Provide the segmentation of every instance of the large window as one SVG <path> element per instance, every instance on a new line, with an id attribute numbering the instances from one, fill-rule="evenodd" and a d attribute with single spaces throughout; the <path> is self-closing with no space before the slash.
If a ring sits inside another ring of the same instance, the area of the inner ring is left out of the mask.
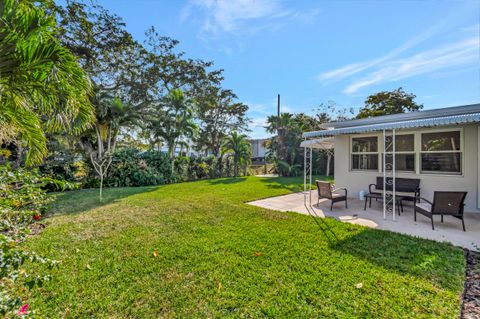
<path id="1" fill-rule="evenodd" d="M 443 132 L 421 133 L 421 173 L 440 173 L 461 174 L 462 170 L 462 156 L 461 135 L 461 131 L 447 131 Z"/>
<path id="2" fill-rule="evenodd" d="M 397 171 L 411 172 L 415 172 L 415 151 L 414 134 L 406 134 L 404 135 L 396 135 L 395 140 L 395 165 Z M 393 145 L 389 144 L 386 149 L 387 154 L 386 159 L 387 164 L 391 164 L 393 159 L 392 153 Z"/>
<path id="3" fill-rule="evenodd" d="M 378 170 L 378 138 L 375 136 L 370 136 L 368 137 L 358 137 L 352 138 L 352 148 L 351 153 L 352 167 L 351 165 L 352 170 Z"/>

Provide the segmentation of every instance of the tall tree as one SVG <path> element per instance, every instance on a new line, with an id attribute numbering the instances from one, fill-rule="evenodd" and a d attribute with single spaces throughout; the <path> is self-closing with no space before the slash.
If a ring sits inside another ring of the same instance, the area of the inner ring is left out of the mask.
<path id="1" fill-rule="evenodd" d="M 248 110 L 248 106 L 239 102 L 235 102 L 237 96 L 230 90 L 225 90 L 215 86 L 209 86 L 205 91 L 205 93 L 196 98 L 197 104 L 197 116 L 200 123 L 200 131 L 196 140 L 197 149 L 212 153 L 216 157 L 220 157 L 221 146 L 225 138 L 233 131 L 240 131 L 246 129 L 247 123 L 246 111 Z"/>
<path id="2" fill-rule="evenodd" d="M 138 113 L 135 109 L 128 105 L 122 103 L 119 98 L 104 95 L 102 96 L 97 96 L 95 103 L 97 107 L 97 118 L 94 125 L 94 134 L 84 135 L 80 142 L 82 146 L 87 153 L 96 173 L 98 174 L 100 181 L 99 197 L 102 201 L 103 185 L 104 179 L 112 162 L 117 143 L 117 137 L 121 128 L 129 125 L 134 126 L 139 118 Z"/>
<path id="3" fill-rule="evenodd" d="M 134 119 L 140 116 L 154 99 L 156 93 L 155 88 L 156 79 L 151 76 L 150 71 L 151 66 L 148 61 L 150 54 L 126 31 L 124 23 L 121 18 L 109 12 L 101 6 L 94 4 L 90 6 L 78 1 L 67 1 L 65 7 L 55 7 L 59 17 L 59 23 L 62 28 L 61 37 L 62 42 L 77 56 L 82 66 L 88 74 L 93 85 L 94 94 L 89 98 L 97 113 L 96 120 L 93 128 L 85 133 L 81 140 L 81 145 L 86 152 L 100 179 L 100 199 L 102 195 L 103 180 L 108 171 L 116 145 L 118 133 L 123 126 L 132 124 Z"/>
<path id="4" fill-rule="evenodd" d="M 356 118 L 365 118 L 393 114 L 417 111 L 423 108 L 423 105 L 415 102 L 416 95 L 410 93 L 406 93 L 401 87 L 392 91 L 383 91 L 369 96 L 365 101 L 365 105 L 359 112 Z"/>
<path id="5" fill-rule="evenodd" d="M 271 151 L 275 154 L 272 154 L 274 157 L 290 164 L 293 164 L 295 156 L 294 152 L 292 152 L 292 148 L 295 142 L 293 138 L 294 135 L 297 135 L 298 131 L 300 131 L 296 121 L 294 121 L 294 115 L 290 113 L 281 113 L 280 116 L 269 116 L 267 119 L 267 125 L 266 129 L 268 133 L 277 134 L 272 140 L 271 145 Z"/>
<path id="6" fill-rule="evenodd" d="M 158 108 L 157 113 L 151 118 L 149 128 L 153 133 L 154 137 L 159 137 L 165 141 L 168 149 L 168 155 L 172 162 L 172 171 L 173 169 L 173 161 L 176 149 L 184 139 L 192 139 L 197 131 L 197 125 L 194 120 L 193 105 L 193 101 L 189 98 L 179 89 L 173 89 L 162 101 Z"/>
<path id="7" fill-rule="evenodd" d="M 231 152 L 233 156 L 234 162 L 234 175 L 236 178 L 239 174 L 240 165 L 246 166 L 251 158 L 251 144 L 247 141 L 247 136 L 243 134 L 239 134 L 234 131 L 227 137 L 224 144 L 223 143 L 224 152 Z"/>
<path id="8" fill-rule="evenodd" d="M 58 29 L 53 16 L 46 13 L 45 3 L 41 1 L 13 0 L 0 1 L 0 137 L 0 143 L 7 138 L 17 138 L 28 146 L 26 164 L 40 163 L 47 151 L 45 132 L 73 131 L 78 133 L 88 127 L 94 117 L 94 111 L 88 97 L 91 91 L 90 81 L 72 53 L 57 40 Z"/>
<path id="9" fill-rule="evenodd" d="M 211 85 L 219 86 L 223 79 L 222 70 L 208 70 L 213 67 L 213 62 L 196 59 L 185 58 L 185 53 L 177 49 L 179 41 L 160 35 L 153 26 L 145 32 L 147 38 L 144 44 L 149 53 L 147 60 L 149 67 L 149 71 L 148 76 L 155 80 L 156 85 L 155 88 L 161 96 L 165 96 L 171 91 L 175 89 L 181 89 L 187 95 L 191 97 L 198 97 Z"/>

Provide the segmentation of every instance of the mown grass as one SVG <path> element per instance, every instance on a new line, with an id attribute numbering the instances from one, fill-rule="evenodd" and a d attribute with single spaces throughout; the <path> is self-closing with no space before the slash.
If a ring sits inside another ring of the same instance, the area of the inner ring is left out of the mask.
<path id="1" fill-rule="evenodd" d="M 311 217 L 293 213 L 284 213 L 251 206 L 244 202 L 299 190 L 301 179 L 248 177 L 177 184 L 155 187 L 106 189 L 103 203 L 98 202 L 96 190 L 85 190 L 67 193 L 58 198 L 45 231 L 27 242 L 28 246 L 38 252 L 61 261 L 60 267 L 52 271 L 53 279 L 45 287 L 23 295 L 31 307 L 48 318 L 235 318 L 239 317 L 310 318 L 458 318 L 464 273 L 464 260 L 462 250 L 449 245 L 338 222 L 332 219 L 326 219 L 317 224 Z"/>

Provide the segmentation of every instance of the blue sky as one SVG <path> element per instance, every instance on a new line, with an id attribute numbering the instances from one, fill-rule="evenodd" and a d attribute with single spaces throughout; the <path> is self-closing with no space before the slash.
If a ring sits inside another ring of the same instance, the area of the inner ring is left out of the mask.
<path id="1" fill-rule="evenodd" d="M 268 136 L 263 128 L 267 116 L 276 113 L 276 96 L 281 93 L 282 111 L 313 113 L 313 109 L 321 103 L 331 100 L 341 106 L 359 108 L 368 95 L 383 90 L 391 90 L 400 87 L 417 95 L 417 101 L 427 109 L 480 102 L 480 1 L 355 1 L 227 0 L 223 1 L 205 0 L 178 1 L 170 0 L 97 0 L 104 6 L 124 19 L 130 32 L 141 42 L 144 38 L 144 32 L 151 24 L 163 35 L 180 40 L 179 48 L 190 57 L 214 61 L 217 68 L 225 69 L 225 87 L 234 90 L 242 101 L 250 106 L 248 116 L 252 120 L 250 136 L 258 138 Z"/>

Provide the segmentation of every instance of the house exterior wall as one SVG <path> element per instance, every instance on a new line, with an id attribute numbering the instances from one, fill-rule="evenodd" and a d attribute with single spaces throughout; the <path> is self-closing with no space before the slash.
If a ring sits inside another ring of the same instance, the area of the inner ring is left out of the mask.
<path id="1" fill-rule="evenodd" d="M 253 139 L 248 141 L 252 144 L 252 158 L 261 158 L 265 157 L 266 153 L 266 149 L 263 144 L 268 139 Z"/>
<path id="2" fill-rule="evenodd" d="M 456 175 L 432 174 L 420 173 L 419 169 L 420 161 L 420 157 L 418 153 L 420 146 L 419 134 L 415 134 L 416 168 L 416 172 L 397 172 L 396 177 L 415 178 L 420 178 L 421 196 L 431 200 L 433 199 L 433 191 L 467 191 L 466 204 L 466 211 L 480 213 L 478 198 L 478 191 L 480 187 L 480 182 L 478 169 L 480 162 L 479 153 L 480 133 L 478 125 L 468 125 L 464 126 L 419 129 L 411 130 L 398 130 L 397 134 L 405 133 L 448 130 L 449 129 L 460 129 L 462 133 L 462 146 L 463 151 L 462 160 L 462 175 Z M 336 187 L 346 187 L 351 197 L 358 197 L 361 190 L 368 192 L 368 185 L 375 182 L 377 176 L 383 176 L 381 169 L 381 162 L 379 161 L 379 171 L 352 171 L 350 166 L 351 156 L 350 149 L 351 137 L 356 135 L 339 135 L 335 137 L 335 181 Z M 379 136 L 379 151 L 381 154 L 383 147 L 382 139 L 384 134 L 380 133 L 362 134 L 356 134 L 366 136 Z"/>

